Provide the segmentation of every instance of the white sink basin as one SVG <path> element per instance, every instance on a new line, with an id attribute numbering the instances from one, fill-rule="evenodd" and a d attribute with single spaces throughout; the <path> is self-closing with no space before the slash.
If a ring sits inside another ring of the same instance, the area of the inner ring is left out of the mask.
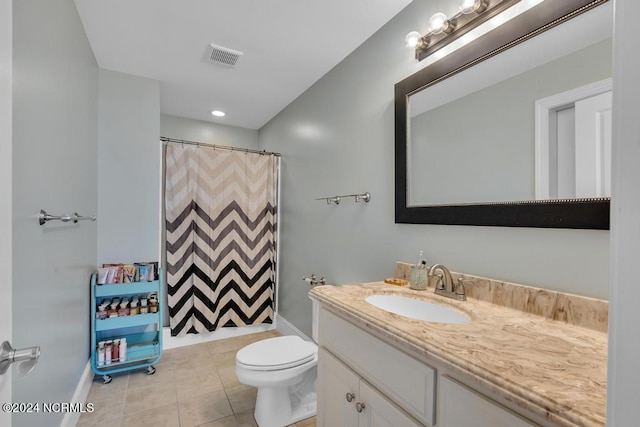
<path id="1" fill-rule="evenodd" d="M 366 302 L 386 311 L 414 319 L 438 323 L 458 324 L 465 323 L 469 321 L 468 317 L 450 308 L 418 299 L 394 295 L 372 295 L 365 299 Z"/>

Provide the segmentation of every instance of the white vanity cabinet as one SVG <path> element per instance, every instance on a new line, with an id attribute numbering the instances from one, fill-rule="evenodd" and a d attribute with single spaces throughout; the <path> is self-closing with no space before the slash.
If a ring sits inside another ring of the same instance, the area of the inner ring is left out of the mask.
<path id="1" fill-rule="evenodd" d="M 415 427 L 420 427 L 420 423 L 413 419 L 346 366 L 325 349 L 319 348 L 318 381 L 317 385 L 318 395 L 318 408 L 317 425 L 325 427 Z"/>
<path id="2" fill-rule="evenodd" d="M 321 308 L 319 316 L 319 341 L 320 349 L 318 367 L 318 425 L 328 427 L 354 424 L 327 421 L 339 413 L 348 413 L 349 402 L 346 401 L 346 392 L 359 396 L 360 400 L 354 400 L 349 407 L 354 408 L 357 402 L 366 405 L 362 413 L 377 425 L 387 425 L 383 420 L 404 419 L 388 425 L 393 426 L 433 425 L 435 413 L 435 370 L 389 345 L 370 334 L 326 310 Z M 367 425 L 359 421 L 360 426 Z M 398 414 L 390 415 L 395 410 Z"/>
<path id="3" fill-rule="evenodd" d="M 319 315 L 318 343 L 319 347 L 317 392 L 318 397 L 317 425 L 321 427 L 374 426 L 402 427 L 408 426 L 449 427 L 532 427 L 537 425 L 526 420 L 516 413 L 450 377 L 445 367 L 439 373 L 432 367 L 406 354 L 346 320 L 321 307 Z"/>

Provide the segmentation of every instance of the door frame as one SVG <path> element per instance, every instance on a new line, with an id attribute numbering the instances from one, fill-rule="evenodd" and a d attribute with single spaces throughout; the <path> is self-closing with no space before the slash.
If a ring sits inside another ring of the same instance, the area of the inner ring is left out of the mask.
<path id="1" fill-rule="evenodd" d="M 0 237 L 0 271 L 2 271 L 2 280 L 0 280 L 0 328 L 0 343 L 4 341 L 11 341 L 12 337 L 12 67 L 12 0 L 0 0 Z M 12 369 L 9 369 L 5 374 L 0 376 L 0 402 L 12 402 Z M 0 425 L 11 427 L 11 414 L 0 411 Z"/>

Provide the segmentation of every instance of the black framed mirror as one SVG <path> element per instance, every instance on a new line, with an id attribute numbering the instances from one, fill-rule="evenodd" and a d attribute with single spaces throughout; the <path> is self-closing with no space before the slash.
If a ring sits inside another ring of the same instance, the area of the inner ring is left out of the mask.
<path id="1" fill-rule="evenodd" d="M 410 142 L 410 98 L 419 92 L 429 90 L 464 71 L 495 57 L 511 48 L 602 4 L 608 0 L 546 0 L 452 53 L 434 62 L 395 85 L 395 223 L 527 227 L 593 229 L 609 229 L 609 215 L 610 199 L 606 197 L 566 197 L 557 195 L 543 200 L 533 197 L 520 199 L 516 198 L 499 199 L 483 202 L 462 200 L 429 202 L 410 200 L 410 188 L 419 186 L 432 187 L 440 184 L 432 179 L 411 183 Z M 456 159 L 445 161 L 435 157 L 431 162 L 445 164 L 442 174 L 444 180 L 454 179 L 456 175 Z M 416 169 L 430 166 L 422 163 Z"/>

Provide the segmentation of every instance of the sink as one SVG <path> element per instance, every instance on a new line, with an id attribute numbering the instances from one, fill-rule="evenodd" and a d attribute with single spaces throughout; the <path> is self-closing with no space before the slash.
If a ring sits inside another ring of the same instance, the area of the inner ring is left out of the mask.
<path id="1" fill-rule="evenodd" d="M 456 324 L 467 323 L 470 318 L 448 307 L 425 301 L 413 298 L 395 295 L 372 295 L 365 299 L 366 302 L 388 312 L 389 312 L 414 319 L 438 323 Z"/>

